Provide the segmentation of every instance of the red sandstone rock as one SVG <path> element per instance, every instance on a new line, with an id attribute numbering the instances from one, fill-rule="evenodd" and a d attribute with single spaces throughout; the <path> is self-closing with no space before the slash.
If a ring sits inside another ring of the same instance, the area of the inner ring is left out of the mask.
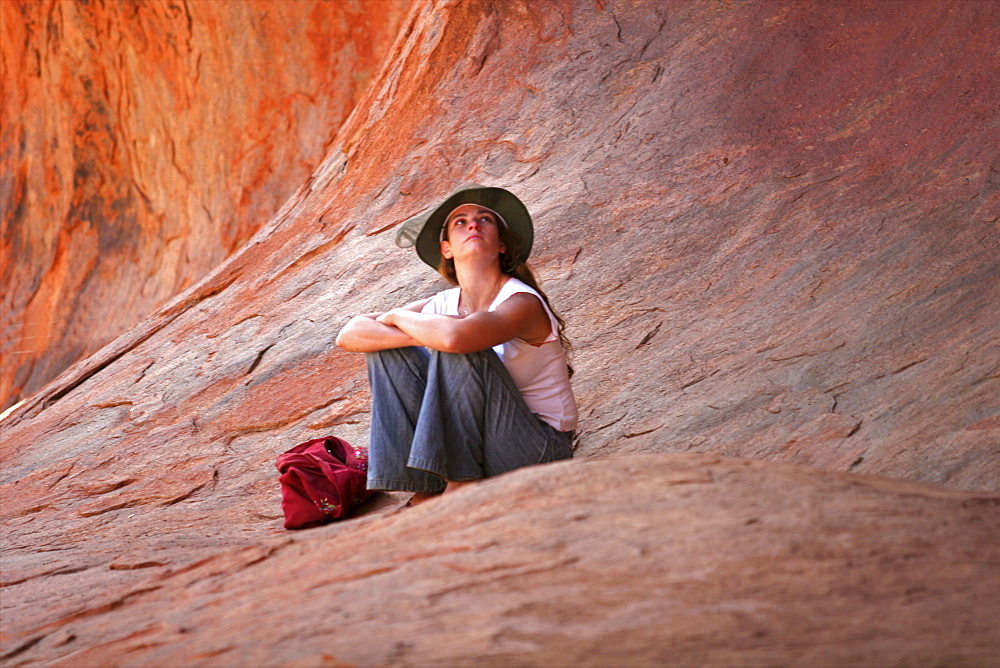
<path id="1" fill-rule="evenodd" d="M 213 494 L 167 506 L 165 500 L 113 515 L 99 531 L 88 530 L 87 548 L 73 541 L 73 528 L 94 522 L 43 514 L 35 521 L 68 529 L 62 548 L 31 569 L 4 565 L 18 602 L 5 610 L 5 664 L 106 665 L 390 665 L 939 664 L 990 662 L 1000 646 L 995 619 L 1000 610 L 1000 582 L 994 577 L 1000 554 L 1000 498 L 896 481 L 700 455 L 648 455 L 578 460 L 518 471 L 421 505 L 294 534 L 274 529 L 276 522 L 246 516 L 238 522 L 213 522 L 209 508 L 230 484 L 221 478 Z M 24 523 L 17 528 L 19 550 L 32 534 Z"/>
<path id="2" fill-rule="evenodd" d="M 2 297 L 0 410 L 41 388 L 72 363 L 96 351 L 201 277 L 244 243 L 266 222 L 329 150 L 333 137 L 383 60 L 409 6 L 408 0 L 379 0 L 377 7 L 339 2 L 269 2 L 265 1 L 105 3 L 20 0 L 2 2 L 0 61 L 3 73 L 2 145 L 0 163 Z"/>
<path id="3" fill-rule="evenodd" d="M 419 11 L 322 166 L 249 245 L 148 319 L 49 385 L 1 424 L 5 538 L 2 654 L 11 662 L 288 663 L 610 662 L 769 663 L 976 663 L 996 656 L 996 546 L 1000 461 L 997 222 L 998 8 L 994 2 L 802 4 L 494 3 L 421 3 Z M 374 513 L 355 521 L 291 536 L 281 530 L 274 457 L 294 443 L 329 432 L 363 443 L 369 410 L 362 358 L 335 349 L 335 334 L 351 313 L 385 308 L 441 286 L 413 255 L 391 245 L 395 225 L 469 179 L 510 186 L 524 198 L 537 220 L 535 266 L 570 325 L 582 417 L 579 456 L 698 451 L 763 460 L 750 464 L 694 456 L 580 461 L 521 472 L 401 514 Z M 786 467 L 779 461 L 933 482 L 974 493 Z M 289 578 L 304 571 L 313 599 L 289 590 Z"/>
<path id="4" fill-rule="evenodd" d="M 386 307 L 440 286 L 416 258 L 391 243 L 394 226 L 458 183 L 473 180 L 509 185 L 527 201 L 539 224 L 535 263 L 576 344 L 576 386 L 582 407 L 580 453 L 701 450 L 913 478 L 973 489 L 1000 489 L 1000 423 L 996 303 L 1000 303 L 996 150 L 1000 132 L 991 120 L 1000 100 L 994 3 L 917 3 L 905 12 L 887 3 L 778 9 L 766 6 L 664 8 L 653 2 L 607 7 L 473 3 L 425 7 L 409 37 L 398 44 L 359 112 L 344 129 L 325 163 L 255 241 L 201 283 L 39 395 L 4 428 L 58 440 L 62 415 L 145 438 L 150 428 L 166 430 L 180 444 L 207 434 L 226 443 L 304 440 L 345 421 L 358 423 L 347 436 L 364 439 L 366 390 L 360 358 L 332 350 L 333 335 L 352 313 Z M 120 400 L 142 408 L 97 408 Z M 902 42 L 921 57 L 898 57 Z M 468 35 L 460 44 L 443 33 Z"/>

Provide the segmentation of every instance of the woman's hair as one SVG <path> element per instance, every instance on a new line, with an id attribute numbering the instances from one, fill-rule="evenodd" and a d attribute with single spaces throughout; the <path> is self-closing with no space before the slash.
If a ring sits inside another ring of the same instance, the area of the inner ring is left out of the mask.
<path id="1" fill-rule="evenodd" d="M 519 261 L 524 243 L 520 236 L 509 230 L 505 224 L 498 224 L 500 242 L 507 249 L 499 255 L 501 272 L 518 279 L 537 291 L 558 323 L 557 332 L 561 344 L 567 352 L 572 352 L 571 344 L 565 333 L 565 322 L 552 306 L 546 294 L 541 288 L 530 267 L 526 262 Z M 458 285 L 457 275 L 455 269 L 454 260 L 442 257 L 437 271 L 452 285 Z M 443 239 L 448 240 L 447 222 L 445 223 Z"/>

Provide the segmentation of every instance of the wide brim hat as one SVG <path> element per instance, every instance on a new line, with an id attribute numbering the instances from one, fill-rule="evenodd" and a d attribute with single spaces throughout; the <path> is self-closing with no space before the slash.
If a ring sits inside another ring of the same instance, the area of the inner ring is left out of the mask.
<path id="1" fill-rule="evenodd" d="M 467 184 L 457 190 L 437 206 L 405 221 L 397 232 L 395 241 L 398 246 L 406 248 L 415 246 L 418 255 L 422 261 L 437 270 L 441 261 L 440 244 L 441 229 L 448 215 L 458 207 L 467 204 L 476 204 L 492 210 L 501 216 L 511 232 L 520 238 L 522 245 L 518 262 L 527 261 L 533 242 L 533 224 L 526 207 L 517 197 L 504 188 L 483 186 L 478 184 Z"/>

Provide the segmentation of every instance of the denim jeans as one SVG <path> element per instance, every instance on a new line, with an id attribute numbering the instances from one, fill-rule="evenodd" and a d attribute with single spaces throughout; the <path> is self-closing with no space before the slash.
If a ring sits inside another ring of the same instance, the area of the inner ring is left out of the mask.
<path id="1" fill-rule="evenodd" d="M 572 457 L 572 432 L 560 432 L 531 412 L 499 357 L 491 350 L 468 354 L 450 354 L 418 347 L 410 347 L 370 353 L 366 356 L 373 403 L 369 453 L 368 489 L 434 492 L 443 490 L 447 481 L 467 481 L 493 476 L 524 466 Z"/>

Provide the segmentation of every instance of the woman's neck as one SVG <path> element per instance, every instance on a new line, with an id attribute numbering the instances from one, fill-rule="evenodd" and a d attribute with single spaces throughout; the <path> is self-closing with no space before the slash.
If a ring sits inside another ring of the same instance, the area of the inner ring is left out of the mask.
<path id="1" fill-rule="evenodd" d="M 494 300 L 509 277 L 501 271 L 497 265 L 493 264 L 489 267 L 484 267 L 476 271 L 467 268 L 463 271 L 456 265 L 456 274 L 461 291 L 461 309 L 464 315 L 487 310 Z"/>

